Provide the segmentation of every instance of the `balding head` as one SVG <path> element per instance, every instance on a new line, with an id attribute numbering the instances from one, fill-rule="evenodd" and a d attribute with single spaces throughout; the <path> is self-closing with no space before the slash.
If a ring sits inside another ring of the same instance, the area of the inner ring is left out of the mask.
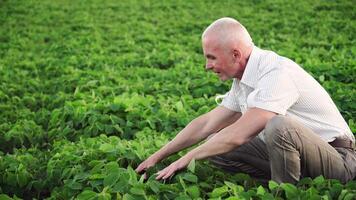
<path id="1" fill-rule="evenodd" d="M 254 46 L 251 38 L 245 27 L 240 24 L 239 22 L 234 19 L 230 18 L 221 18 L 212 23 L 204 32 L 202 35 L 202 44 L 204 55 L 206 59 L 206 69 L 215 72 L 219 76 L 221 80 L 226 80 L 232 78 L 236 78 L 241 79 L 249 58 Z"/>
<path id="2" fill-rule="evenodd" d="M 251 38 L 245 27 L 236 20 L 232 18 L 224 17 L 226 18 L 221 18 L 215 21 L 210 25 L 208 26 L 202 35 L 202 40 L 217 42 L 217 44 L 222 45 L 226 48 L 232 48 L 230 47 L 239 48 L 245 48 L 252 47 L 253 43 Z"/>

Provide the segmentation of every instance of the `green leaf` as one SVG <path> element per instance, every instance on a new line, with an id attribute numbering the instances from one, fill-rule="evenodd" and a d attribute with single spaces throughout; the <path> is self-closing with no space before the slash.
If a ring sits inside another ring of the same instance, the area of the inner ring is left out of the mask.
<path id="1" fill-rule="evenodd" d="M 111 173 L 109 174 L 105 177 L 103 182 L 104 186 L 109 186 L 109 187 L 114 185 L 119 179 L 120 174 L 118 173 Z"/>
<path id="2" fill-rule="evenodd" d="M 264 195 L 266 193 L 265 189 L 261 186 L 260 185 L 257 189 L 257 190 L 256 194 L 259 195 Z"/>
<path id="3" fill-rule="evenodd" d="M 194 185 L 195 186 L 191 186 L 187 188 L 187 191 L 190 196 L 194 199 L 198 198 L 200 195 L 200 191 L 198 186 Z"/>
<path id="4" fill-rule="evenodd" d="M 279 187 L 279 184 L 272 180 L 269 181 L 269 185 L 268 185 L 270 190 L 273 190 Z"/>
<path id="5" fill-rule="evenodd" d="M 5 194 L 0 194 L 0 200 L 14 200 L 12 198 Z"/>
<path id="6" fill-rule="evenodd" d="M 65 182 L 65 186 L 66 186 L 74 190 L 81 190 L 83 188 L 82 184 L 79 183 L 74 180 L 69 180 L 71 181 Z"/>
<path id="7" fill-rule="evenodd" d="M 273 195 L 269 193 L 266 193 L 260 197 L 262 198 L 260 199 L 265 200 L 275 200 L 276 198 L 275 199 Z"/>
<path id="8" fill-rule="evenodd" d="M 112 162 L 107 163 L 105 167 L 105 168 L 108 174 L 109 173 L 118 173 L 119 175 L 121 169 L 121 172 L 125 170 L 126 169 L 120 168 L 120 167 L 117 162 L 112 161 Z"/>
<path id="9" fill-rule="evenodd" d="M 270 193 L 266 193 L 260 198 L 263 200 L 273 200 L 278 199 L 276 198 Z"/>
<path id="10" fill-rule="evenodd" d="M 323 176 L 319 176 L 314 179 L 313 180 L 313 184 L 319 186 L 317 185 L 322 185 L 325 181 L 324 177 Z"/>
<path id="11" fill-rule="evenodd" d="M 119 111 L 121 109 L 121 105 L 119 104 L 114 103 L 110 105 L 110 109 L 115 112 Z"/>
<path id="12" fill-rule="evenodd" d="M 97 197 L 97 193 L 93 191 L 89 190 L 86 190 L 84 191 L 77 196 L 77 199 L 80 200 L 91 200 L 96 198 Z"/>
<path id="13" fill-rule="evenodd" d="M 233 195 L 237 195 L 245 190 L 244 189 L 242 186 L 238 185 L 235 184 L 228 181 L 224 181 L 224 184 L 228 186 L 232 191 Z"/>
<path id="14" fill-rule="evenodd" d="M 145 194 L 145 190 L 143 188 L 139 187 L 132 187 L 130 190 L 131 193 L 136 195 L 140 195 L 144 196 Z"/>
<path id="15" fill-rule="evenodd" d="M 135 197 L 129 194 L 125 194 L 123 197 L 123 200 L 137 200 Z"/>
<path id="16" fill-rule="evenodd" d="M 238 173 L 233 176 L 236 177 L 237 180 L 241 182 L 246 181 L 250 181 L 251 179 L 251 177 L 247 174 L 242 173 Z"/>
<path id="17" fill-rule="evenodd" d="M 199 186 L 206 189 L 212 189 L 213 186 L 212 185 L 207 183 L 208 182 L 199 182 Z"/>
<path id="18" fill-rule="evenodd" d="M 286 194 L 286 197 L 289 199 L 296 198 L 298 195 L 298 190 L 293 184 L 287 183 L 282 183 L 280 186 L 282 187 Z"/>
<path id="19" fill-rule="evenodd" d="M 352 190 L 356 190 L 356 181 L 355 180 L 348 182 L 346 185 L 346 189 Z"/>
<path id="20" fill-rule="evenodd" d="M 334 184 L 330 189 L 329 191 L 332 198 L 335 199 L 339 196 L 343 188 L 344 187 L 340 184 Z"/>
<path id="21" fill-rule="evenodd" d="M 236 184 L 233 183 L 228 181 L 224 181 L 224 185 L 225 183 L 230 189 L 231 187 L 231 189 L 236 187 Z"/>
<path id="22" fill-rule="evenodd" d="M 228 192 L 228 188 L 225 184 L 224 186 L 216 188 L 211 192 L 210 197 L 214 198 L 219 197 L 224 197 Z"/>
<path id="23" fill-rule="evenodd" d="M 318 194 L 318 190 L 315 189 L 315 187 L 311 187 L 305 192 L 310 196 L 314 196 L 312 195 Z"/>
<path id="24" fill-rule="evenodd" d="M 128 193 L 130 188 L 130 185 L 127 184 L 127 179 L 121 179 L 121 176 L 120 179 L 111 189 L 112 191 L 113 192 Z"/>
<path id="25" fill-rule="evenodd" d="M 197 183 L 198 179 L 196 175 L 190 173 L 186 173 L 181 177 L 185 180 L 193 183 Z"/>
<path id="26" fill-rule="evenodd" d="M 356 193 L 350 193 L 346 194 L 343 200 L 355 200 L 356 198 Z"/>
<path id="27" fill-rule="evenodd" d="M 133 185 L 137 184 L 138 180 L 137 181 L 138 176 L 136 172 L 133 170 L 131 166 L 128 167 L 126 172 L 128 172 L 129 176 L 128 183 L 131 185 Z"/>
<path id="28" fill-rule="evenodd" d="M 177 111 L 183 111 L 184 109 L 183 103 L 180 101 L 178 101 L 175 105 L 177 109 Z"/>
<path id="29" fill-rule="evenodd" d="M 151 181 L 147 183 L 149 187 L 154 193 L 158 194 L 159 192 L 159 183 L 157 181 L 153 180 L 154 181 Z"/>
<path id="30" fill-rule="evenodd" d="M 298 183 L 298 186 L 303 186 L 304 185 L 308 186 L 312 184 L 313 182 L 313 180 L 309 177 L 304 177 L 306 178 L 302 178 Z"/>
<path id="31" fill-rule="evenodd" d="M 114 152 L 115 150 L 115 146 L 114 146 L 110 144 L 105 143 L 103 144 L 99 147 L 99 150 L 104 152 L 107 153 Z"/>
<path id="32" fill-rule="evenodd" d="M 348 192 L 348 190 L 344 189 L 343 189 L 340 194 L 338 198 L 338 200 L 340 200 L 344 199 L 344 198 Z"/>
<path id="33" fill-rule="evenodd" d="M 86 173 L 82 172 L 83 173 L 76 174 L 74 178 L 76 180 L 82 181 L 83 180 L 87 179 L 90 175 L 90 173 Z"/>
<path id="34" fill-rule="evenodd" d="M 28 172 L 24 169 L 20 171 L 19 171 L 17 175 L 16 173 L 17 182 L 20 187 L 23 187 L 27 185 L 29 181 L 30 176 Z"/>
<path id="35" fill-rule="evenodd" d="M 226 200 L 240 200 L 242 199 L 236 196 L 231 196 L 225 199 Z"/>
<path id="36" fill-rule="evenodd" d="M 106 176 L 107 175 L 101 174 L 93 174 L 88 178 L 91 180 L 104 179 Z"/>
<path id="37" fill-rule="evenodd" d="M 111 200 L 112 199 L 110 194 L 111 193 L 107 192 L 107 189 L 109 188 L 105 187 L 102 192 L 98 194 L 98 200 Z"/>
<path id="38" fill-rule="evenodd" d="M 190 172 L 195 173 L 195 159 L 192 159 L 188 165 L 188 167 L 187 167 Z"/>
<path id="39" fill-rule="evenodd" d="M 176 200 L 187 200 L 191 198 L 186 194 L 182 193 L 178 195 L 181 195 L 173 199 Z"/>
<path id="40" fill-rule="evenodd" d="M 143 175 L 142 174 L 138 182 L 140 183 L 144 183 L 145 180 L 145 176 Z"/>
<path id="41" fill-rule="evenodd" d="M 187 187 L 184 181 L 180 175 L 179 177 L 179 181 L 184 191 L 186 191 L 186 187 Z"/>

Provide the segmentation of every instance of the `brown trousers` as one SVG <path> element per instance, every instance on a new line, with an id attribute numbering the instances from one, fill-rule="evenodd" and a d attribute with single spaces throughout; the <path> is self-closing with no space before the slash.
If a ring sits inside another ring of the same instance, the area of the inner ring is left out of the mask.
<path id="1" fill-rule="evenodd" d="M 356 177 L 356 151 L 348 148 L 334 148 L 311 130 L 292 118 L 278 115 L 272 118 L 265 127 L 265 143 L 258 137 L 230 152 L 209 158 L 210 162 L 219 167 L 227 171 L 234 173 L 246 173 L 262 182 L 266 182 L 271 179 L 279 183 L 285 182 L 294 183 L 298 182 L 301 178 L 308 177 L 314 178 L 320 175 L 330 179 L 337 179 L 344 183 Z"/>

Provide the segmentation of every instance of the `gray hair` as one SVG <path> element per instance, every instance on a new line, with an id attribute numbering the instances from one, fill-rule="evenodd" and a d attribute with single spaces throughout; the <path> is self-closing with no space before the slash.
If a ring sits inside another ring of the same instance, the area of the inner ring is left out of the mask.
<path id="1" fill-rule="evenodd" d="M 253 41 L 245 27 L 239 22 L 236 20 L 232 18 L 226 17 L 219 19 L 215 21 L 206 28 L 202 35 L 202 39 L 203 39 L 209 36 L 213 36 L 216 39 L 223 44 L 232 43 L 236 43 L 243 46 L 249 46 L 253 45 Z"/>

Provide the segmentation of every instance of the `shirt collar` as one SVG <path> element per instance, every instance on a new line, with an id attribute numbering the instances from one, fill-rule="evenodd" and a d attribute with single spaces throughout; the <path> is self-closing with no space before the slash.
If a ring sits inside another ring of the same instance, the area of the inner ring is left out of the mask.
<path id="1" fill-rule="evenodd" d="M 255 88 L 257 83 L 258 76 L 257 75 L 258 71 L 258 67 L 262 53 L 262 50 L 255 46 L 254 46 L 246 66 L 242 77 L 240 82 L 253 88 Z"/>

